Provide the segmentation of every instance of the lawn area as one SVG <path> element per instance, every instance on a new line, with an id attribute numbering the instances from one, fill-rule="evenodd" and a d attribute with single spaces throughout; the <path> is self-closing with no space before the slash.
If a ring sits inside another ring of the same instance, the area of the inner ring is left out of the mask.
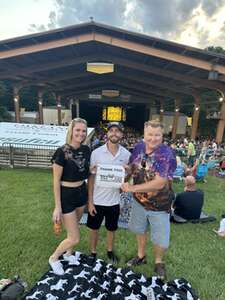
<path id="1" fill-rule="evenodd" d="M 51 171 L 45 170 L 18 169 L 14 170 L 8 169 L 0 169 L 0 239 L 1 243 L 0 250 L 0 277 L 6 278 L 19 274 L 31 287 L 43 274 L 48 268 L 48 258 L 64 235 L 56 238 L 52 231 L 51 217 L 53 206 L 52 181 Z M 189 281 L 198 292 L 201 300 L 225 300 L 225 239 L 219 238 L 211 230 L 218 227 L 221 213 L 225 213 L 225 180 L 210 176 L 205 184 L 201 183 L 197 185 L 205 191 L 205 200 L 204 211 L 217 216 L 217 222 L 202 224 L 188 224 L 182 225 L 172 224 L 171 245 L 166 260 L 169 279 L 179 278 L 183 277 Z M 120 258 L 120 267 L 124 266 L 126 261 L 136 254 L 135 236 L 122 228 L 117 231 L 116 251 Z M 152 249 L 149 242 L 147 252 L 148 264 L 136 268 L 136 272 L 141 272 L 148 276 L 152 276 L 153 264 Z M 77 248 L 80 252 L 88 253 L 88 231 L 84 225 L 81 225 L 81 242 Z M 98 256 L 104 259 L 106 258 L 105 243 L 106 231 L 102 227 L 98 250 Z M 182 191 L 182 183 L 174 184 L 175 191 Z"/>

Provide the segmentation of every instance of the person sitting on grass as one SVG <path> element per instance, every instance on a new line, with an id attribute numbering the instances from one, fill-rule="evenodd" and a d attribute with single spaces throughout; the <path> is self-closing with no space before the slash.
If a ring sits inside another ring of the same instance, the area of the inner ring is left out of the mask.
<path id="1" fill-rule="evenodd" d="M 219 167 L 221 171 L 225 171 L 225 156 L 223 156 L 219 163 Z"/>
<path id="2" fill-rule="evenodd" d="M 207 175 L 208 171 L 208 167 L 206 161 L 204 159 L 198 160 L 200 159 L 196 159 L 196 160 L 193 167 L 189 170 L 191 170 L 192 174 L 198 182 L 199 181 L 206 183 L 205 176 Z"/>
<path id="3" fill-rule="evenodd" d="M 222 215 L 222 218 L 220 222 L 220 226 L 218 230 L 214 229 L 213 231 L 219 236 L 221 237 L 225 237 L 225 215 Z"/>
<path id="4" fill-rule="evenodd" d="M 182 163 L 180 156 L 176 156 L 177 167 L 176 168 L 175 172 L 173 174 L 173 179 L 178 180 L 176 179 L 181 180 L 182 180 L 186 174 L 187 169 L 188 170 L 186 165 L 183 161 Z"/>
<path id="5" fill-rule="evenodd" d="M 184 190 L 184 192 L 178 193 L 176 196 L 173 206 L 172 218 L 176 222 L 184 223 L 188 221 L 189 220 L 195 220 L 200 218 L 201 213 L 204 201 L 204 194 L 202 190 L 197 190 L 196 187 L 196 182 L 194 177 L 192 176 L 187 176 L 184 180 L 185 185 Z"/>

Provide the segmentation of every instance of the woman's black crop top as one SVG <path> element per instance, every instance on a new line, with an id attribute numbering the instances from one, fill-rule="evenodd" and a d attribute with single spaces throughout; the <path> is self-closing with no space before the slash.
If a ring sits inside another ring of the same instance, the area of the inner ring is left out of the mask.
<path id="1" fill-rule="evenodd" d="M 58 148 L 55 152 L 51 160 L 51 162 L 59 165 L 63 167 L 63 171 L 61 179 L 63 181 L 70 181 L 68 182 L 80 181 L 88 178 L 89 173 L 90 157 L 90 151 L 89 147 L 85 145 L 81 145 L 80 147 L 76 149 L 71 146 L 67 144 L 66 144 L 61 147 Z"/>

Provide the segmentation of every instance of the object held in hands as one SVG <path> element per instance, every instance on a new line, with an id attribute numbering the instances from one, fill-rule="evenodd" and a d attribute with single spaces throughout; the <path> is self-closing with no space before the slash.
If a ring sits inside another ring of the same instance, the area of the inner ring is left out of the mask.
<path id="1" fill-rule="evenodd" d="M 60 235 L 61 231 L 61 224 L 59 223 L 54 223 L 53 228 L 53 232 L 54 230 L 55 235 Z"/>
<path id="2" fill-rule="evenodd" d="M 101 164 L 97 166 L 96 181 L 96 185 L 99 187 L 110 188 L 114 188 L 118 189 L 120 188 L 124 181 L 125 175 L 125 171 L 124 167 L 120 165 Z"/>

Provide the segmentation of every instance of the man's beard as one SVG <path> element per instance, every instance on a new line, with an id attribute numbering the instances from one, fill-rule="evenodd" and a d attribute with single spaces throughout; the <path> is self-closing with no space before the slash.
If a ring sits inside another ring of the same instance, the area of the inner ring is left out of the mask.
<path id="1" fill-rule="evenodd" d="M 118 144 L 120 140 L 119 138 L 114 139 L 110 138 L 109 137 L 109 141 L 113 144 Z"/>

